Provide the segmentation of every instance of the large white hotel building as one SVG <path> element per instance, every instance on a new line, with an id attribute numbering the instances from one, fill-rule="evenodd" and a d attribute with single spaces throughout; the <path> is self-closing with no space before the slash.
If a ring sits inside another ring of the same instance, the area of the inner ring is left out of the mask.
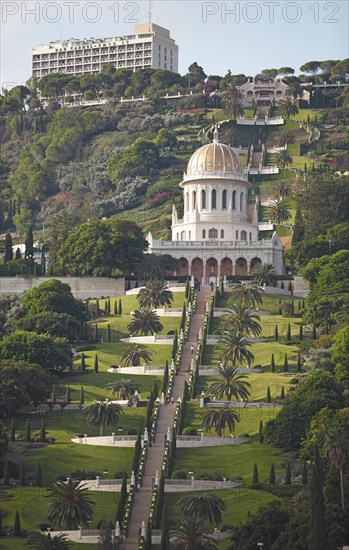
<path id="1" fill-rule="evenodd" d="M 36 49 L 32 51 L 32 74 L 39 79 L 46 75 L 56 72 L 78 76 L 85 74 L 95 74 L 100 73 L 106 63 L 112 63 L 117 69 L 122 68 L 134 71 L 147 68 L 162 69 L 178 72 L 178 47 L 175 42 L 170 36 L 169 30 L 152 23 L 139 24 L 134 27 L 134 34 L 130 35 L 99 38 L 58 40 L 41 45 Z"/>

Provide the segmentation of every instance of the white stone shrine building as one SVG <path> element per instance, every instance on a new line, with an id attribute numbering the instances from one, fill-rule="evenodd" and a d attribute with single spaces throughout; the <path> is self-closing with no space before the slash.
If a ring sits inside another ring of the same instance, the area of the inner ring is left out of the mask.
<path id="1" fill-rule="evenodd" d="M 179 260 L 179 271 L 173 274 L 194 276 L 204 284 L 213 281 L 218 277 L 233 275 L 245 275 L 254 272 L 259 263 L 272 263 L 278 275 L 283 273 L 282 244 L 275 231 L 271 239 L 259 239 L 257 202 L 253 196 L 247 196 L 250 185 L 238 151 L 229 146 L 219 142 L 218 131 L 215 131 L 213 142 L 200 147 L 190 158 L 180 186 L 183 190 L 184 200 L 184 212 L 183 219 L 179 219 L 175 205 L 172 212 L 172 241 L 154 240 L 150 232 L 148 236 L 149 252 L 156 254 L 169 254 Z"/>

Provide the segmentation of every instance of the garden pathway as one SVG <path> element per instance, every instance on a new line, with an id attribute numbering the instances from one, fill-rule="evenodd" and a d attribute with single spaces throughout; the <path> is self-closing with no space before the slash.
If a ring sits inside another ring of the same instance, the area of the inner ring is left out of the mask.
<path id="1" fill-rule="evenodd" d="M 139 546 L 139 534 L 143 520 L 146 526 L 149 516 L 151 503 L 153 479 L 157 470 L 160 473 L 164 454 L 164 442 L 168 427 L 173 426 L 176 400 L 183 395 L 184 383 L 188 376 L 191 361 L 192 357 L 191 346 L 193 346 L 193 356 L 195 356 L 199 331 L 202 326 L 206 303 L 210 301 L 211 292 L 209 286 L 204 286 L 197 294 L 197 306 L 196 313 L 193 315 L 190 327 L 188 340 L 184 345 L 182 357 L 178 375 L 175 376 L 173 390 L 174 404 L 161 405 L 156 432 L 155 443 L 149 448 L 148 457 L 146 463 L 142 486 L 136 493 L 129 528 L 128 536 L 125 540 L 123 546 L 124 550 L 138 550 Z"/>

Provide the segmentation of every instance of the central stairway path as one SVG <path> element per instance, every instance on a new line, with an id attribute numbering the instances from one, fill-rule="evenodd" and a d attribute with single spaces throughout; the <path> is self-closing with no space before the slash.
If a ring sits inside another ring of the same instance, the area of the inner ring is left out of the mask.
<path id="1" fill-rule="evenodd" d="M 138 550 L 139 546 L 139 536 L 142 523 L 144 520 L 146 526 L 149 517 L 152 497 L 153 481 L 155 477 L 156 471 L 161 472 L 162 465 L 165 448 L 165 437 L 167 433 L 167 429 L 173 425 L 176 405 L 178 397 L 182 397 L 184 388 L 184 382 L 188 378 L 191 360 L 195 355 L 199 331 L 202 326 L 204 317 L 206 303 L 210 301 L 211 293 L 210 288 L 204 286 L 201 291 L 197 293 L 197 305 L 196 312 L 192 317 L 188 339 L 184 346 L 178 375 L 174 377 L 173 392 L 174 404 L 161 404 L 156 430 L 155 441 L 149 449 L 143 479 L 142 486 L 136 493 L 129 528 L 128 535 L 123 544 L 124 550 Z M 193 346 L 194 350 L 192 355 L 191 346 Z"/>

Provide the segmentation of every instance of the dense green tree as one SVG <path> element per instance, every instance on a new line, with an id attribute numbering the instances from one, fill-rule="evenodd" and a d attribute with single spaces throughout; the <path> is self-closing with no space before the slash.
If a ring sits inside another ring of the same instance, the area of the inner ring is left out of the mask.
<path id="1" fill-rule="evenodd" d="M 63 338 L 53 338 L 45 334 L 37 334 L 33 332 L 22 331 L 18 330 L 7 336 L 0 343 L 0 356 L 4 359 L 10 359 L 20 361 L 27 361 L 31 363 L 35 363 L 48 370 L 55 372 L 63 371 L 71 367 L 72 361 L 70 347 Z"/>
<path id="2" fill-rule="evenodd" d="M 338 470 L 340 478 L 341 504 L 343 513 L 345 511 L 345 500 L 344 477 L 344 468 L 346 463 L 349 450 L 349 438 L 347 428 L 343 425 L 337 425 L 331 427 L 325 435 L 324 446 L 324 451 L 328 456 L 331 464 Z"/>
<path id="3" fill-rule="evenodd" d="M 111 157 L 107 168 L 110 179 L 115 183 L 124 177 L 131 176 L 137 176 L 148 175 L 150 170 L 158 167 L 159 159 L 159 150 L 154 142 L 145 140 L 142 138 L 138 138 L 133 144 L 128 147 L 124 148 L 122 152 Z"/>
<path id="4" fill-rule="evenodd" d="M 191 83 L 197 84 L 200 82 L 204 82 L 205 79 L 207 75 L 205 73 L 203 69 L 197 62 L 193 62 L 188 68 L 188 71 L 187 78 L 189 82 L 189 88 L 191 85 Z"/>
<path id="5" fill-rule="evenodd" d="M 249 382 L 247 382 L 247 376 L 243 374 L 239 374 L 237 366 L 232 366 L 222 365 L 215 369 L 219 380 L 211 382 L 208 386 L 207 391 L 219 398 L 225 397 L 230 402 L 233 396 L 237 400 L 242 399 L 247 400 L 250 394 L 250 390 L 251 386 Z"/>
<path id="6" fill-rule="evenodd" d="M 48 489 L 48 497 L 49 501 L 47 518 L 51 521 L 54 527 L 58 527 L 70 530 L 76 530 L 80 526 L 87 526 L 87 521 L 92 519 L 94 503 L 89 495 L 86 485 L 81 485 L 80 480 L 76 481 L 69 478 L 67 482 L 59 481 L 53 483 L 52 487 Z"/>
<path id="7" fill-rule="evenodd" d="M 323 470 L 323 465 L 320 457 L 318 445 L 315 443 L 313 453 L 313 460 L 311 470 L 312 474 L 311 477 L 311 489 L 310 512 L 310 544 L 309 546 L 310 550 L 325 550 L 326 546 L 325 521 L 325 514 L 323 488 L 324 477 Z"/>
<path id="8" fill-rule="evenodd" d="M 107 401 L 98 401 L 92 404 L 85 407 L 83 413 L 87 420 L 87 422 L 94 426 L 98 426 L 100 430 L 100 436 L 104 436 L 106 427 L 110 425 L 114 426 L 118 423 L 120 416 L 124 413 L 123 408 L 119 405 L 106 400 Z"/>
<path id="9" fill-rule="evenodd" d="M 62 314 L 66 314 L 81 321 L 87 320 L 87 316 L 84 304 L 73 296 L 69 285 L 58 280 L 51 279 L 42 283 L 38 286 L 26 291 L 23 295 L 23 305 L 26 311 L 27 315 L 31 316 L 48 312 Z"/>
<path id="10" fill-rule="evenodd" d="M 345 387 L 349 378 L 349 327 L 347 326 L 336 333 L 333 340 L 331 359 L 335 366 L 335 375 L 337 380 Z"/>
<path id="11" fill-rule="evenodd" d="M 68 274 L 76 275 L 77 274 L 107 276 L 112 274 L 129 273 L 134 270 L 142 253 L 147 247 L 147 243 L 143 237 L 141 230 L 134 222 L 116 219 L 93 221 L 83 224 L 72 231 L 59 250 L 59 257 Z"/>

